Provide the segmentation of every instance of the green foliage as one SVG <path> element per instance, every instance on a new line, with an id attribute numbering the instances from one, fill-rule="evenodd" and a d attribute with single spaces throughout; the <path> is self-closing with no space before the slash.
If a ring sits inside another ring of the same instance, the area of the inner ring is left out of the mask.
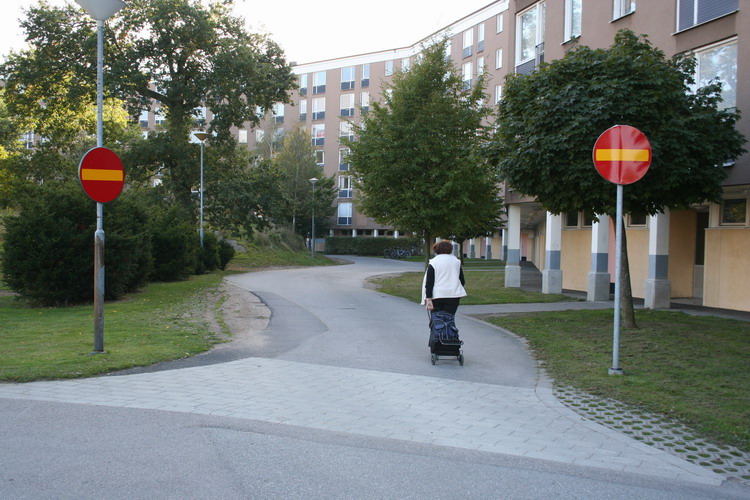
<path id="1" fill-rule="evenodd" d="M 75 184 L 49 184 L 36 189 L 33 195 L 21 200 L 18 215 L 7 217 L 2 268 L 5 281 L 9 287 L 34 303 L 45 305 L 66 305 L 93 299 L 93 242 L 96 225 L 96 206 Z M 105 205 L 105 298 L 114 299 L 144 284 L 150 268 L 150 239 L 144 228 L 146 213 L 128 198 Z"/>
<path id="2" fill-rule="evenodd" d="M 501 175 L 517 192 L 535 197 L 548 210 L 554 213 L 588 210 L 601 214 L 615 214 L 615 187 L 599 175 L 593 165 L 591 157 L 594 143 L 602 132 L 616 124 L 632 125 L 645 133 L 652 145 L 653 157 L 651 167 L 643 179 L 624 190 L 624 211 L 654 214 L 666 208 L 683 208 L 693 203 L 719 200 L 721 193 L 721 181 L 725 178 L 724 162 L 741 154 L 744 140 L 734 127 L 738 117 L 736 110 L 717 110 L 720 86 L 711 85 L 693 95 L 688 86 L 692 83 L 694 63 L 689 59 L 668 59 L 645 38 L 626 30 L 617 33 L 613 46 L 608 49 L 595 50 L 582 46 L 570 51 L 561 59 L 543 64 L 529 75 L 515 74 L 508 77 L 498 112 L 496 142 L 487 150 L 499 164 Z"/>
<path id="3" fill-rule="evenodd" d="M 266 35 L 246 33 L 243 20 L 231 15 L 231 1 L 204 3 L 197 0 L 129 0 L 121 11 L 108 21 L 105 31 L 105 94 L 114 107 L 122 107 L 108 98 L 119 98 L 126 104 L 131 116 L 137 116 L 154 101 L 158 101 L 166 117 L 165 136 L 140 146 L 156 148 L 138 164 L 140 180 L 159 172 L 175 199 L 186 207 L 191 207 L 190 192 L 197 183 L 197 160 L 188 142 L 190 132 L 197 124 L 197 110 L 206 105 L 214 112 L 208 130 L 216 135 L 208 143 L 232 143 L 230 128 L 258 124 L 257 108 L 270 109 L 275 102 L 286 102 L 295 79 L 281 49 Z M 80 9 L 70 4 L 60 8 L 42 3 L 29 9 L 22 23 L 29 45 L 29 50 L 10 54 L 0 68 L 0 77 L 6 81 L 6 101 L 12 116 L 33 117 L 34 128 L 45 137 L 75 137 L 78 130 L 91 130 L 96 92 L 96 23 Z M 106 131 L 107 144 L 117 139 Z M 105 115 L 105 127 L 113 120 Z"/>
<path id="4" fill-rule="evenodd" d="M 219 250 L 219 241 L 217 237 L 213 232 L 208 231 L 204 233 L 203 246 L 199 248 L 198 255 L 196 262 L 195 274 L 203 274 L 214 271 L 218 268 L 220 263 Z"/>
<path id="5" fill-rule="evenodd" d="M 172 281 L 185 279 L 194 272 L 196 265 L 196 257 L 199 250 L 199 240 L 196 235 L 196 227 L 190 217 L 177 205 L 158 207 L 157 212 L 152 212 L 148 225 L 153 247 L 154 268 L 150 278 L 159 281 Z"/>
<path id="6" fill-rule="evenodd" d="M 218 243 L 219 247 L 218 251 L 219 253 L 219 269 L 224 271 L 229 263 L 234 257 L 236 252 L 234 247 L 225 239 L 220 239 Z"/>
<path id="7" fill-rule="evenodd" d="M 498 193 L 495 170 L 480 153 L 480 146 L 486 138 L 487 131 L 483 123 L 490 111 L 481 104 L 486 83 L 480 77 L 471 89 L 464 89 L 460 73 L 444 55 L 445 45 L 445 40 L 424 49 L 422 62 L 414 65 L 409 71 L 395 74 L 392 85 L 385 85 L 383 103 L 374 102 L 357 129 L 357 139 L 351 143 L 350 159 L 358 190 L 357 206 L 364 213 L 381 223 L 428 236 L 474 233 L 485 234 L 498 228 L 503 203 Z"/>
<path id="8" fill-rule="evenodd" d="M 423 245 L 422 239 L 416 238 L 392 238 L 380 237 L 376 238 L 364 237 L 352 238 L 354 237 L 329 237 L 325 239 L 326 245 L 325 250 L 327 254 L 352 255 L 383 256 L 385 249 L 401 249 L 413 251 L 415 249 L 421 250 Z"/>
<path id="9" fill-rule="evenodd" d="M 274 165 L 280 170 L 283 201 L 274 212 L 274 222 L 279 225 L 292 227 L 297 234 L 310 236 L 311 228 L 313 200 L 316 219 L 316 236 L 326 234 L 330 225 L 330 219 L 335 213 L 336 208 L 334 202 L 337 196 L 337 190 L 335 176 L 326 177 L 322 167 L 317 165 L 310 135 L 304 127 L 296 127 L 285 136 L 282 147 L 273 159 Z M 314 199 L 310 180 L 317 177 Z"/>

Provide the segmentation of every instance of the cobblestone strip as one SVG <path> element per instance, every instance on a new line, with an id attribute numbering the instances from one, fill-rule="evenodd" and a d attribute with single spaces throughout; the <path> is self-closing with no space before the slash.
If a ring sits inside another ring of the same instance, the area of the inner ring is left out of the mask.
<path id="1" fill-rule="evenodd" d="M 555 395 L 562 403 L 580 415 L 602 425 L 618 431 L 646 444 L 650 445 L 690 462 L 706 468 L 728 479 L 734 479 L 750 486 L 750 454 L 729 445 L 719 445 L 711 443 L 701 437 L 692 429 L 665 417 L 636 410 L 629 406 L 614 400 L 593 396 L 569 387 L 555 387 Z"/>

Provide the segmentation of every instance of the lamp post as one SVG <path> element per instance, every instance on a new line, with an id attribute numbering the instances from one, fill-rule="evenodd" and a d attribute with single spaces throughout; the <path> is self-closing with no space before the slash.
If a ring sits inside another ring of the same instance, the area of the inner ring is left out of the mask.
<path id="1" fill-rule="evenodd" d="M 308 180 L 312 185 L 313 196 L 312 197 L 312 235 L 311 240 L 312 258 L 314 261 L 315 255 L 315 187 L 318 180 L 317 178 L 312 178 Z"/>
<path id="2" fill-rule="evenodd" d="M 104 22 L 125 6 L 123 0 L 75 0 L 91 17 L 97 21 L 97 147 L 102 147 L 103 143 L 103 44 Z M 104 260 L 104 244 L 105 236 L 103 228 L 103 204 L 97 201 L 97 228 L 95 233 L 94 284 L 94 353 L 104 353 L 104 299 L 105 283 Z"/>
<path id="3" fill-rule="evenodd" d="M 204 240 L 203 215 L 204 203 L 204 189 L 203 185 L 204 179 L 204 142 L 210 135 L 206 132 L 196 132 L 193 134 L 200 142 L 200 191 L 199 195 L 200 203 L 200 227 L 199 231 L 200 237 L 200 244 L 203 248 Z"/>

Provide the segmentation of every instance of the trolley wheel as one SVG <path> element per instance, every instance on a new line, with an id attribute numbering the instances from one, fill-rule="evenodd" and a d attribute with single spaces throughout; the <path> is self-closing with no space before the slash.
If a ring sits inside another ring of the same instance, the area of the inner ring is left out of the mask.
<path id="1" fill-rule="evenodd" d="M 432 355 L 431 353 L 431 361 L 432 365 L 435 365 L 437 360 L 437 355 L 433 353 Z"/>
<path id="2" fill-rule="evenodd" d="M 458 357 L 459 364 L 462 366 L 464 365 L 464 358 L 463 354 L 460 354 Z"/>

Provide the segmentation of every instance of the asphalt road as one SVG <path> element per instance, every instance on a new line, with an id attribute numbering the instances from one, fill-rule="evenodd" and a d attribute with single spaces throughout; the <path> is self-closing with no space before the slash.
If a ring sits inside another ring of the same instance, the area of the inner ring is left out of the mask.
<path id="1" fill-rule="evenodd" d="M 362 287 L 367 276 L 421 268 L 415 264 L 377 259 L 354 259 L 354 265 L 307 269 L 270 271 L 234 276 L 230 280 L 258 295 L 272 311 L 270 327 L 229 357 L 206 355 L 180 365 L 166 364 L 126 375 L 82 380 L 0 385 L 0 498 L 316 498 L 677 499 L 750 498 L 749 489 L 578 417 L 556 402 L 546 381 L 519 338 L 468 317 L 458 316 L 466 359 L 464 367 L 449 359 L 430 365 L 424 308 Z"/>

